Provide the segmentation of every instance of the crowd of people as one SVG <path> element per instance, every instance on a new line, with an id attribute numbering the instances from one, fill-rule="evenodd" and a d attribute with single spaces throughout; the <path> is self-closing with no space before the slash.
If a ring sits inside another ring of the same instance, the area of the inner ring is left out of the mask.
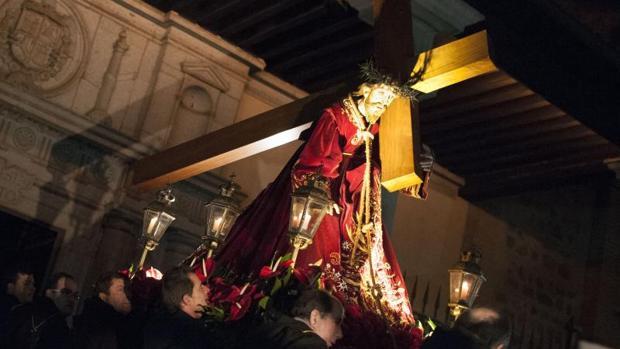
<path id="1" fill-rule="evenodd" d="M 93 286 L 93 296 L 85 300 L 81 314 L 75 315 L 79 299 L 77 281 L 69 274 L 60 272 L 53 275 L 43 291 L 38 293 L 32 272 L 26 268 L 5 269 L 2 276 L 2 293 L 0 297 L 0 348 L 54 348 L 117 349 L 124 348 L 218 348 L 217 344 L 210 341 L 213 331 L 202 318 L 209 299 L 209 288 L 185 265 L 168 270 L 163 276 L 158 306 L 147 312 L 132 309 L 131 295 L 128 290 L 129 280 L 125 274 L 113 272 L 102 274 Z M 346 311 L 339 300 L 323 290 L 309 289 L 300 293 L 290 308 L 272 320 L 237 332 L 228 331 L 226 335 L 235 337 L 235 346 L 241 348 L 273 348 L 302 349 L 335 347 L 342 336 L 341 324 Z M 510 337 L 510 323 L 500 312 L 487 308 L 475 308 L 464 313 L 450 329 L 438 328 L 422 345 L 422 349 L 451 348 L 508 349 Z"/>

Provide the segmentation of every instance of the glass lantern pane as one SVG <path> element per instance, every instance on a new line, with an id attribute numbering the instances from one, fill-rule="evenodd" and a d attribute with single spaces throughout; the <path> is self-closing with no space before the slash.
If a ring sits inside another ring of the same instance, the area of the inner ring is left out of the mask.
<path id="1" fill-rule="evenodd" d="M 472 290 L 471 304 L 472 306 L 478 296 L 479 291 L 484 281 L 482 277 L 478 276 L 476 279 L 476 281 Z"/>
<path id="2" fill-rule="evenodd" d="M 462 285 L 461 300 L 469 307 L 471 307 L 475 298 L 477 292 L 478 282 L 479 276 L 474 274 L 468 273 L 464 273 L 463 278 Z"/>
<path id="3" fill-rule="evenodd" d="M 217 238 L 220 242 L 223 242 L 226 238 L 235 221 L 239 214 L 239 213 L 236 212 L 229 209 L 230 210 L 227 210 L 225 215 L 223 218 L 223 222 Z"/>
<path id="4" fill-rule="evenodd" d="M 207 214 L 206 227 L 205 231 L 206 235 L 212 238 L 216 238 L 220 231 L 223 222 L 223 218 L 226 213 L 226 208 L 216 204 L 206 204 Z"/>
<path id="5" fill-rule="evenodd" d="M 175 219 L 175 217 L 166 212 L 162 212 L 159 216 L 159 222 L 156 226 L 155 230 L 153 233 L 153 240 L 157 242 L 159 242 L 163 236 L 169 226 Z"/>
<path id="6" fill-rule="evenodd" d="M 461 292 L 463 273 L 462 271 L 457 270 L 455 271 L 450 271 L 450 287 L 449 302 L 452 303 L 457 304 L 461 298 Z"/>
<path id="7" fill-rule="evenodd" d="M 157 221 L 158 213 L 160 212 L 154 211 L 148 208 L 144 210 L 144 212 L 142 230 L 142 236 L 146 238 L 152 238 L 151 232 L 155 231 L 154 230 L 154 227 Z"/>
<path id="8" fill-rule="evenodd" d="M 175 217 L 168 213 L 146 208 L 144 213 L 143 228 L 143 236 L 148 239 L 158 242 L 161 238 L 170 224 L 175 220 Z"/>
<path id="9" fill-rule="evenodd" d="M 313 238 L 324 217 L 326 212 L 326 208 L 324 203 L 311 200 L 308 206 L 308 209 L 306 214 L 308 223 L 307 224 L 306 234 L 309 239 Z"/>
<path id="10" fill-rule="evenodd" d="M 289 231 L 296 232 L 300 231 L 303 216 L 304 216 L 305 205 L 307 200 L 305 197 L 292 196 L 291 201 L 291 208 L 289 226 Z"/>

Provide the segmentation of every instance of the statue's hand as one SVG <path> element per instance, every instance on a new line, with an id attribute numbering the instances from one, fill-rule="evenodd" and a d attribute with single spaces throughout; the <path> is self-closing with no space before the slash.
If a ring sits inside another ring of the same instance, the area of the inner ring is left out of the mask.
<path id="1" fill-rule="evenodd" d="M 419 161 L 420 166 L 424 172 L 431 172 L 435 157 L 434 153 L 431 148 L 427 145 L 426 144 L 422 144 L 422 151 L 420 155 L 420 163 Z"/>
<path id="2" fill-rule="evenodd" d="M 424 200 L 428 197 L 429 182 L 435 157 L 433 151 L 428 145 L 424 144 L 422 146 L 422 151 L 420 155 L 420 159 L 419 164 L 423 172 L 424 172 L 422 180 L 423 182 L 400 190 L 400 192 L 408 196 Z"/>

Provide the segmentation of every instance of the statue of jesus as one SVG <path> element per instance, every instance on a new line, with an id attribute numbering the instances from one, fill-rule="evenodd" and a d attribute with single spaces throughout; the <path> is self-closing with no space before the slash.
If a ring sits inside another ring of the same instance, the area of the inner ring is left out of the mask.
<path id="1" fill-rule="evenodd" d="M 276 179 L 249 206 L 237 220 L 216 259 L 217 265 L 225 265 L 240 274 L 256 273 L 262 266 L 269 264 L 274 255 L 283 255 L 290 250 L 288 230 L 291 193 L 305 181 L 307 177 L 319 171 L 328 179 L 331 198 L 335 203 L 333 213 L 325 217 L 317 231 L 312 244 L 307 249 L 300 251 L 296 265 L 321 264 L 326 288 L 343 302 L 347 308 L 352 307 L 377 314 L 392 324 L 412 324 L 414 320 L 404 281 L 393 249 L 382 223 L 381 212 L 380 162 L 378 149 L 379 119 L 395 97 L 403 94 L 403 88 L 386 79 L 370 79 L 360 85 L 356 91 L 326 109 L 311 130 L 306 141 L 294 155 Z M 405 191 L 414 197 L 425 198 L 432 160 L 424 165 L 425 175 L 423 184 Z"/>

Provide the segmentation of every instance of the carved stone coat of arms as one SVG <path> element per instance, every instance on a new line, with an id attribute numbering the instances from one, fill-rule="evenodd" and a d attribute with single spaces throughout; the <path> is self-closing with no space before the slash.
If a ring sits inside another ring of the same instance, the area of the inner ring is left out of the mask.
<path id="1" fill-rule="evenodd" d="M 83 51 L 85 47 L 84 39 L 80 29 L 79 21 L 66 4 L 59 1 L 29 0 L 9 1 L 0 6 L 0 78 L 23 89 L 35 92 L 45 92 L 54 89 L 67 82 L 66 80 L 77 70 L 76 61 L 81 60 Z"/>

